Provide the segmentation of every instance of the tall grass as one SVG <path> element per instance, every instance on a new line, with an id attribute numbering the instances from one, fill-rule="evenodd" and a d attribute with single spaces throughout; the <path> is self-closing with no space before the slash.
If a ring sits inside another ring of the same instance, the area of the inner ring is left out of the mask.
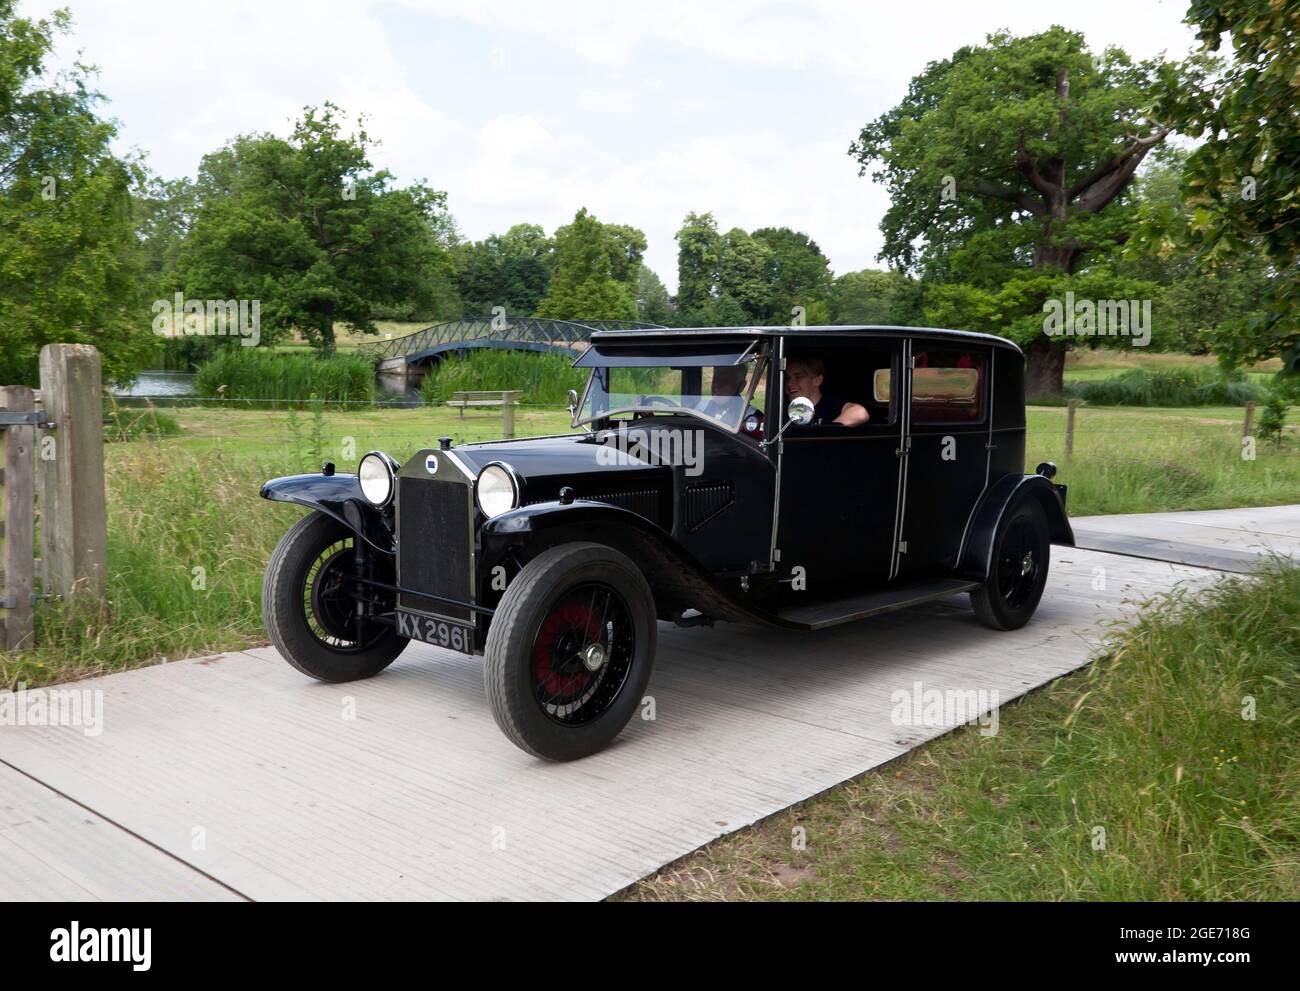
<path id="1" fill-rule="evenodd" d="M 1249 378 L 1243 372 L 1225 373 L 1213 367 L 1189 367 L 1166 369 L 1131 369 L 1111 378 L 1092 381 L 1066 383 L 1065 395 L 1079 398 L 1095 405 L 1153 406 L 1157 407 L 1236 406 L 1261 399 L 1265 388 L 1260 383 Z"/>
<path id="2" fill-rule="evenodd" d="M 445 403 L 457 391 L 521 390 L 519 401 L 526 404 L 562 405 L 569 389 L 582 390 L 588 374 L 585 370 L 572 368 L 573 355 L 481 349 L 470 351 L 463 359 L 450 358 L 437 364 L 421 383 L 421 392 L 427 402 Z"/>
<path id="3" fill-rule="evenodd" d="M 280 354 L 253 348 L 228 348 L 217 352 L 199 367 L 195 379 L 197 393 L 203 397 L 293 404 L 313 399 L 329 402 L 373 402 L 375 387 L 374 365 L 365 358 L 351 354 L 314 355 Z"/>

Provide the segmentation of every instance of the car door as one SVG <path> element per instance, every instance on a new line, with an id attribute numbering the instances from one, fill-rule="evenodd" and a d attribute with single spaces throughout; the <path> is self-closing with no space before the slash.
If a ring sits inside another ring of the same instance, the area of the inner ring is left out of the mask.
<path id="1" fill-rule="evenodd" d="M 991 348 L 940 340 L 917 339 L 910 342 L 910 371 L 903 445 L 905 450 L 902 510 L 892 573 L 899 580 L 933 577 L 953 566 L 967 521 L 987 483 L 991 450 L 990 411 L 995 354 Z"/>
<path id="2" fill-rule="evenodd" d="M 867 392 L 873 385 L 868 367 L 855 394 L 841 382 L 838 388 L 854 401 L 864 394 L 873 420 L 855 429 L 835 426 L 790 426 L 779 441 L 777 526 L 773 556 L 782 580 L 809 593 L 810 598 L 829 598 L 886 583 L 889 578 L 899 491 L 901 419 L 897 400 Z M 869 342 L 894 372 L 902 365 L 902 341 Z M 851 354 L 836 354 L 836 367 L 853 367 Z"/>

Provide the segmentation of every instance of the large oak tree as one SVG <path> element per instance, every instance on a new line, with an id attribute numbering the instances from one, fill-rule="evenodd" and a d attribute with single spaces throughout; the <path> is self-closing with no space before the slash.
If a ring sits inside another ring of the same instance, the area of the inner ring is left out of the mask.
<path id="1" fill-rule="evenodd" d="M 1156 60 L 1136 63 L 1117 47 L 1093 54 L 1080 34 L 1056 26 L 1039 34 L 1016 38 L 1005 32 L 989 35 L 986 45 L 961 48 L 949 59 L 933 63 L 912 80 L 906 99 L 865 127 L 850 149 L 864 173 L 878 165 L 875 178 L 888 186 L 893 201 L 881 225 L 886 238 L 882 256 L 901 267 L 945 282 L 951 256 L 982 236 L 988 282 L 1021 280 L 1012 294 L 1020 310 L 993 307 L 987 315 L 992 324 L 974 328 L 1010 333 L 1026 347 L 1029 362 L 1027 388 L 1030 393 L 1060 393 L 1066 340 L 1046 337 L 1029 314 L 1082 267 L 1091 254 L 1105 253 L 1128 234 L 1103 213 L 1121 197 L 1146 155 L 1168 137 L 1171 124 L 1154 113 L 1158 85 L 1203 72 L 1203 61 L 1174 64 Z M 987 284 L 973 287 L 988 292 L 999 287 Z"/>

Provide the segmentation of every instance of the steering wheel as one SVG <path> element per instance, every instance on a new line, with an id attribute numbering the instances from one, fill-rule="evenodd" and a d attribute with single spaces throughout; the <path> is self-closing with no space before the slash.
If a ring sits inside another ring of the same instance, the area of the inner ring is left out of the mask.
<path id="1" fill-rule="evenodd" d="M 678 403 L 666 397 L 658 395 L 641 395 L 638 404 L 645 403 L 652 405 L 659 404 L 675 409 L 680 407 Z M 651 415 L 651 411 L 637 409 L 633 414 L 633 418 L 636 419 Z"/>

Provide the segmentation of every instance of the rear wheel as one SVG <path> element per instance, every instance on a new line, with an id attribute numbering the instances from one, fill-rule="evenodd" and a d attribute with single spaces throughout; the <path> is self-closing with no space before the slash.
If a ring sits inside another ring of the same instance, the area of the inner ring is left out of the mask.
<path id="1" fill-rule="evenodd" d="M 268 564 L 263 583 L 263 617 L 271 639 L 284 658 L 299 671 L 324 682 L 343 682 L 369 677 L 381 671 L 399 655 L 409 641 L 397 635 L 392 626 L 374 621 L 373 614 L 393 611 L 393 593 L 357 584 L 356 535 L 345 525 L 316 511 L 297 522 L 281 539 Z M 394 585 L 393 557 L 371 549 L 375 580 Z M 369 600 L 370 609 L 359 608 L 363 600 Z"/>
<path id="2" fill-rule="evenodd" d="M 990 577 L 983 586 L 970 593 L 973 607 L 979 620 L 987 626 L 1001 630 L 1017 629 L 1025 625 L 1035 612 L 1044 590 L 1049 567 L 1050 545 L 1047 523 L 1041 507 L 1032 500 L 1022 499 L 1002 518 L 995 540 Z"/>
<path id="3" fill-rule="evenodd" d="M 576 543 L 549 549 L 530 562 L 509 585 L 493 617 L 485 648 L 485 687 L 496 722 L 508 738 L 527 753 L 546 759 L 565 762 L 595 753 L 612 741 L 637 710 L 649 679 L 655 649 L 656 621 L 652 592 L 641 573 L 626 556 L 604 545 Z"/>

